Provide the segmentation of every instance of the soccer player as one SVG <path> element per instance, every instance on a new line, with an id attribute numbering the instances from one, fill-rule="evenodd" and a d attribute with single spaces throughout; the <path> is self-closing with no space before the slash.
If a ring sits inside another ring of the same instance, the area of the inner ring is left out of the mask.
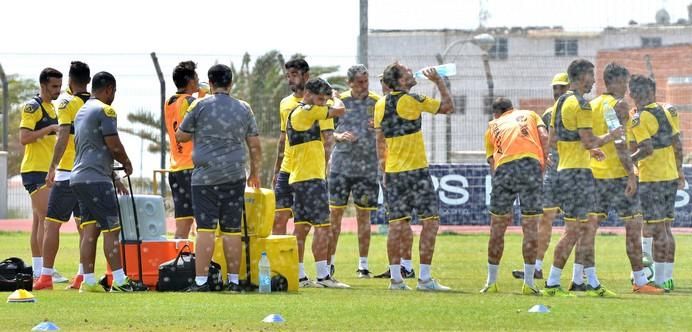
<path id="1" fill-rule="evenodd" d="M 648 284 L 642 261 L 641 241 L 642 221 L 641 207 L 637 193 L 637 179 L 627 145 L 627 141 L 622 137 L 601 146 L 606 158 L 602 160 L 591 159 L 591 168 L 595 179 L 596 197 L 593 211 L 597 216 L 599 223 L 605 220 L 610 209 L 616 210 L 620 219 L 624 222 L 626 234 L 626 250 L 633 273 L 633 292 L 645 294 L 662 294 L 663 290 Z M 606 119 L 607 111 L 621 119 L 619 123 L 627 124 L 629 119 L 629 107 L 624 98 L 628 88 L 629 72 L 626 68 L 616 63 L 610 63 L 604 68 L 603 75 L 606 92 L 590 102 L 593 113 L 593 134 L 602 135 L 607 133 L 609 129 Z M 574 277 L 573 283 L 582 283 L 583 279 L 581 275 Z"/>
<path id="2" fill-rule="evenodd" d="M 413 213 L 417 214 L 423 226 L 420 238 L 420 272 L 417 289 L 423 291 L 446 291 L 451 289 L 442 285 L 431 276 L 431 265 L 437 232 L 439 227 L 438 200 L 429 171 L 421 127 L 421 116 L 423 112 L 434 114 L 448 114 L 454 111 L 453 102 L 443 80 L 434 69 L 426 69 L 423 74 L 435 84 L 441 94 L 441 100 L 434 99 L 408 92 L 417 83 L 410 69 L 396 62 L 387 66 L 383 74 L 383 82 L 394 91 L 377 102 L 375 110 L 375 124 L 379 169 L 384 175 L 383 181 L 389 226 L 387 245 L 391 279 L 389 289 L 396 290 L 407 290 L 401 274 L 401 252 L 400 243 L 402 235 L 409 224 Z"/>
<path id="3" fill-rule="evenodd" d="M 496 281 L 499 265 L 504 249 L 504 235 L 510 222 L 514 201 L 519 197 L 522 215 L 522 227 L 523 239 L 522 252 L 524 259 L 524 282 L 522 286 L 522 295 L 541 295 L 534 283 L 534 276 L 536 253 L 538 224 L 542 217 L 543 210 L 541 189 L 543 168 L 548 155 L 544 151 L 548 150 L 548 131 L 540 116 L 532 111 L 514 110 L 511 102 L 508 98 L 499 97 L 491 105 L 496 118 L 489 123 L 489 140 L 486 144 L 492 146 L 493 155 L 489 159 L 493 171 L 490 207 L 491 228 L 488 246 L 488 276 L 486 284 L 481 293 L 499 292 Z"/>
<path id="4" fill-rule="evenodd" d="M 357 213 L 356 217 L 358 226 L 359 254 L 358 268 L 356 272 L 359 278 L 370 278 L 371 274 L 368 268 L 368 255 L 370 240 L 370 212 L 377 209 L 377 200 L 379 192 L 379 187 L 377 173 L 377 159 L 373 126 L 373 116 L 375 104 L 380 97 L 375 93 L 368 90 L 368 69 L 363 65 L 356 65 L 349 68 L 347 72 L 347 80 L 350 90 L 340 94 L 340 98 L 346 107 L 346 113 L 338 120 L 334 134 L 336 144 L 332 153 L 328 179 L 329 187 L 330 220 L 332 232 L 330 242 L 330 249 L 331 261 L 333 265 L 339 236 L 341 229 L 341 221 L 351 193 Z"/>
<path id="5" fill-rule="evenodd" d="M 194 221 L 193 214 L 191 179 L 194 166 L 192 159 L 192 142 L 180 142 L 175 138 L 176 131 L 182 122 L 188 109 L 195 99 L 192 94 L 199 91 L 199 81 L 195 63 L 191 61 L 182 61 L 174 68 L 172 76 L 177 89 L 176 93 L 167 100 L 165 107 L 165 121 L 170 144 L 170 165 L 171 171 L 168 175 L 169 182 L 174 203 L 174 212 L 176 223 L 176 229 L 174 237 L 178 239 L 187 239 Z"/>
<path id="6" fill-rule="evenodd" d="M 71 189 L 69 180 L 75 157 L 74 132 L 74 120 L 78 111 L 90 97 L 87 86 L 91 79 L 88 65 L 79 61 L 72 61 L 69 72 L 68 91 L 59 99 L 57 115 L 60 127 L 57 133 L 57 141 L 54 148 L 53 155 L 45 181 L 50 190 L 47 214 L 44 225 L 43 258 L 43 267 L 41 271 L 41 276 L 32 288 L 36 290 L 53 288 L 54 263 L 59 247 L 60 229 L 63 224 L 69 221 L 71 215 L 75 218 L 75 222 L 79 225 L 80 213 L 77 198 Z M 78 289 L 82 282 L 83 267 L 80 263 L 78 273 L 67 288 Z M 80 244 L 82 239 L 82 230 L 78 227 Z"/>
<path id="7" fill-rule="evenodd" d="M 534 279 L 543 279 L 543 258 L 549 246 L 552 234 L 552 225 L 559 211 L 558 195 L 556 191 L 557 165 L 559 161 L 559 157 L 554 146 L 550 146 L 548 154 L 550 162 L 544 166 L 543 187 L 543 216 L 538 226 L 538 233 L 537 254 L 535 264 Z M 561 96 L 569 90 L 569 82 L 567 73 L 557 73 L 552 80 L 552 87 L 554 102 Z M 542 115 L 542 121 L 546 126 L 550 124 L 554 106 L 549 106 Z M 524 279 L 524 274 L 523 270 L 513 270 L 512 275 L 518 279 Z"/>
<path id="8" fill-rule="evenodd" d="M 20 142 L 24 147 L 24 154 L 22 159 L 20 171 L 23 185 L 31 197 L 33 215 L 30 242 L 32 256 L 33 276 L 36 279 L 40 277 L 43 265 L 42 250 L 44 234 L 44 222 L 47 212 L 47 205 L 50 192 L 45 184 L 47 174 L 50 164 L 56 140 L 56 133 L 59 129 L 57 117 L 52 101 L 59 97 L 62 84 L 62 73 L 52 68 L 44 68 L 39 75 L 40 93 L 28 101 L 22 106 L 20 126 Z"/>
<path id="9" fill-rule="evenodd" d="M 606 289 L 598 280 L 595 268 L 595 237 L 598 226 L 598 217 L 589 213 L 594 204 L 595 186 L 590 164 L 590 158 L 603 159 L 603 152 L 597 148 L 621 136 L 624 132 L 622 127 L 600 136 L 593 135 L 593 124 L 591 104 L 582 97 L 591 90 L 594 83 L 594 65 L 587 60 L 579 59 L 571 62 L 567 70 L 571 89 L 557 100 L 551 122 L 551 140 L 557 135 L 557 147 L 559 158 L 557 183 L 561 209 L 564 211 L 565 231 L 554 249 L 554 260 L 543 294 L 550 296 L 575 296 L 560 286 L 562 270 L 576 243 L 580 243 L 575 254 L 577 262 L 584 266 L 584 271 L 588 279 L 586 295 L 605 297 L 616 296 L 613 292 Z"/>
<path id="10" fill-rule="evenodd" d="M 118 221 L 118 212 L 115 190 L 112 183 L 114 159 L 122 164 L 128 177 L 132 172 L 132 165 L 118 136 L 116 111 L 110 106 L 114 101 L 116 90 L 116 81 L 113 75 L 107 72 L 99 72 L 93 76 L 91 92 L 92 96 L 77 113 L 74 123 L 75 129 L 75 146 L 76 152 L 74 164 L 69 180 L 72 191 L 77 197 L 79 204 L 83 237 L 80 247 L 80 259 L 84 270 L 83 281 L 78 292 L 104 292 L 103 287 L 96 281 L 94 273 L 97 240 L 100 234 L 104 233 L 104 253 L 113 272 L 113 281 L 110 292 L 130 292 L 147 290 L 129 280 L 122 267 L 120 252 L 120 227 Z M 118 192 L 125 193 L 123 186 L 119 184 Z"/>
<path id="11" fill-rule="evenodd" d="M 671 229 L 671 224 L 674 219 L 674 208 L 677 189 L 684 188 L 685 178 L 682 169 L 682 143 L 680 139 L 679 123 L 675 109 L 665 109 L 655 102 L 655 82 L 650 78 L 639 75 L 633 75 L 629 83 L 630 95 L 635 103 L 637 110 L 632 119 L 632 132 L 637 144 L 637 151 L 631 155 L 633 161 L 638 162 L 639 174 L 639 193 L 642 204 L 643 218 L 649 233 L 653 233 L 654 284 L 667 291 L 674 289 L 673 278 L 673 272 L 675 252 L 675 242 Z"/>
<path id="12" fill-rule="evenodd" d="M 335 103 L 331 106 L 327 106 L 327 100 L 332 97 L 333 91 L 330 85 L 321 78 L 307 80 L 302 102 L 293 110 L 289 112 L 286 123 L 286 138 L 289 144 L 289 150 L 296 166 L 292 169 L 288 182 L 295 195 L 295 201 L 293 207 L 295 224 L 306 228 L 309 232 L 310 226 L 314 226 L 314 236 L 312 244 L 312 250 L 316 266 L 316 281 L 313 286 L 320 288 L 349 288 L 349 286 L 332 279 L 329 264 L 328 266 L 330 233 L 328 192 L 325 180 L 325 164 L 321 162 L 324 158 L 325 151 L 321 139 L 319 121 L 343 115 L 345 111 L 343 103 L 337 98 L 333 98 Z"/>
<path id="13" fill-rule="evenodd" d="M 281 133 L 277 147 L 277 157 L 274 169 L 273 185 L 276 197 L 276 213 L 272 233 L 280 235 L 286 233 L 286 225 L 289 218 L 293 215 L 292 208 L 294 201 L 294 193 L 288 182 L 292 169 L 296 167 L 290 149 L 290 144 L 286 140 L 286 126 L 288 114 L 298 106 L 302 100 L 305 93 L 305 84 L 310 79 L 309 64 L 303 59 L 289 60 L 285 65 L 287 83 L 293 93 L 282 100 L 280 104 Z M 310 225 L 306 223 L 296 222 L 294 217 L 294 234 L 297 238 L 299 258 L 299 277 L 301 287 L 310 287 L 314 285 L 305 272 L 303 263 L 305 240 L 310 229 Z M 333 143 L 333 136 L 334 124 L 333 119 L 319 121 L 321 136 L 325 153 L 325 165 L 327 165 Z"/>
<path id="14" fill-rule="evenodd" d="M 413 268 L 412 259 L 413 231 L 409 222 L 407 228 L 405 225 L 401 235 L 400 247 L 401 267 L 401 274 L 404 279 L 410 279 L 415 278 L 415 272 Z M 379 74 L 378 76 L 383 96 L 388 94 L 392 91 L 383 81 L 383 74 Z M 385 271 L 373 277 L 376 278 L 390 279 L 391 275 L 388 266 Z M 378 177 L 381 179 L 385 178 L 383 174 L 380 174 L 378 169 Z"/>
<path id="15" fill-rule="evenodd" d="M 228 283 L 224 289 L 231 292 L 240 292 L 239 275 L 241 248 L 241 223 L 244 206 L 244 194 L 246 185 L 255 188 L 260 188 L 261 146 L 255 118 L 249 104 L 229 96 L 233 83 L 231 70 L 227 65 L 218 64 L 211 67 L 207 73 L 213 95 L 193 102 L 175 134 L 178 142 L 187 142 L 194 139 L 193 150 L 193 161 L 195 166 L 191 176 L 192 200 L 198 233 L 195 247 L 196 259 L 195 265 L 196 276 L 194 281 L 187 290 L 191 292 L 205 292 L 211 290 L 208 281 L 208 271 L 213 253 L 216 227 L 220 226 L 223 242 L 224 255 L 227 263 Z M 246 176 L 246 159 L 245 144 L 248 150 L 250 161 L 250 173 Z"/>

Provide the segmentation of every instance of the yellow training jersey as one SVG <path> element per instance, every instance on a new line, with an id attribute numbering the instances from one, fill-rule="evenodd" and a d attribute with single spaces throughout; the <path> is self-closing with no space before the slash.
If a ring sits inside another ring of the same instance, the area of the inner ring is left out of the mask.
<path id="1" fill-rule="evenodd" d="M 398 91 L 394 91 L 383 98 L 379 99 L 375 106 L 375 112 L 374 127 L 382 130 L 385 137 L 387 152 L 385 171 L 389 173 L 401 172 L 427 168 L 428 164 L 423 137 L 421 130 L 421 116 L 423 112 L 435 114 L 439 111 L 441 102 L 439 100 L 420 95 Z"/>
<path id="2" fill-rule="evenodd" d="M 320 106 L 299 104 L 295 109 L 289 112 L 286 123 L 287 146 L 293 158 L 294 165 L 298 166 L 291 170 L 289 180 L 289 184 L 316 179 L 325 179 L 325 152 L 320 133 L 321 128 L 319 122 L 327 119 L 328 115 L 328 107 L 324 106 Z"/>
<path id="3" fill-rule="evenodd" d="M 638 144 L 647 140 L 651 140 L 654 150 L 652 154 L 643 159 L 638 162 L 639 176 L 639 182 L 647 182 L 670 181 L 678 178 L 678 173 L 674 150 L 672 143 L 672 139 L 675 135 L 679 135 L 679 121 L 677 118 L 677 113 L 673 108 L 673 112 L 665 109 L 656 103 L 651 103 L 642 110 L 636 113 L 632 119 L 632 132 L 636 141 Z"/>
<path id="4" fill-rule="evenodd" d="M 600 161 L 595 159 L 591 159 L 590 165 L 595 179 L 612 179 L 626 177 L 628 173 L 621 162 L 614 142 L 610 141 L 599 148 L 605 153 L 605 159 Z M 605 119 L 605 107 L 607 106 L 614 109 L 619 100 L 610 94 L 604 94 L 589 102 L 593 111 L 593 135 L 600 136 L 610 132 Z"/>
<path id="5" fill-rule="evenodd" d="M 297 107 L 303 99 L 292 94 L 283 99 L 280 103 L 279 111 L 280 113 L 280 127 L 282 133 L 286 133 L 288 114 Z M 280 170 L 282 172 L 291 173 L 294 165 L 293 159 L 289 147 L 289 143 L 287 139 L 284 148 L 284 155 Z M 320 131 L 334 130 L 334 120 L 330 118 L 325 120 L 320 120 L 319 125 Z M 327 106 L 333 104 L 332 100 L 328 100 Z"/>
<path id="6" fill-rule="evenodd" d="M 593 125 L 591 105 L 582 96 L 578 95 L 573 91 L 569 91 L 559 98 L 555 104 L 552 118 L 551 119 L 551 129 L 555 130 L 558 139 L 557 144 L 557 149 L 559 157 L 558 170 L 569 169 L 590 168 L 590 152 L 583 147 L 578 131 L 580 129 L 591 129 Z"/>
<path id="7" fill-rule="evenodd" d="M 34 172 L 47 172 L 50 165 L 56 140 L 55 132 L 40 138 L 35 142 L 25 145 L 23 157 L 20 170 L 21 173 Z M 39 130 L 51 125 L 58 124 L 57 116 L 53 104 L 49 101 L 42 101 L 40 97 L 36 96 L 27 102 L 22 106 L 21 115 L 20 128 L 27 129 L 32 131 Z"/>
<path id="8" fill-rule="evenodd" d="M 60 171 L 71 171 L 73 167 L 75 155 L 75 151 L 74 134 L 75 130 L 74 125 L 74 121 L 78 112 L 84 104 L 90 97 L 90 93 L 86 92 L 79 93 L 74 95 L 69 91 L 59 98 L 57 114 L 58 122 L 59 126 L 70 126 L 70 133 L 66 147 L 57 169 Z"/>

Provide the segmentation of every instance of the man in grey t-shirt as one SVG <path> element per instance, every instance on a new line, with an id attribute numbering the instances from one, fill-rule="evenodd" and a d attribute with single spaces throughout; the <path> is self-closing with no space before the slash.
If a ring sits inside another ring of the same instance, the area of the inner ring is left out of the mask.
<path id="1" fill-rule="evenodd" d="M 330 219 L 333 239 L 330 243 L 331 262 L 333 266 L 341 225 L 341 221 L 351 193 L 357 213 L 359 245 L 359 262 L 357 272 L 358 278 L 371 278 L 367 261 L 370 239 L 370 212 L 377 209 L 377 201 L 379 190 L 377 172 L 378 168 L 373 121 L 374 108 L 377 101 L 380 97 L 375 93 L 368 90 L 368 72 L 366 67 L 362 65 L 354 65 L 348 69 L 347 78 L 350 89 L 339 96 L 346 107 L 346 114 L 337 120 L 334 136 L 336 141 L 336 145 L 332 153 L 328 181 L 329 185 Z"/>
<path id="2" fill-rule="evenodd" d="M 192 175 L 192 200 L 198 233 L 195 247 L 196 257 L 196 281 L 187 289 L 192 292 L 211 291 L 207 276 L 213 252 L 216 227 L 220 224 L 229 282 L 225 287 L 228 291 L 237 292 L 241 290 L 238 279 L 241 246 L 240 229 L 244 206 L 244 193 L 246 185 L 256 188 L 260 187 L 259 175 L 261 162 L 261 149 L 255 117 L 248 104 L 229 96 L 232 85 L 232 76 L 231 69 L 225 65 L 218 64 L 211 67 L 207 73 L 213 95 L 193 102 L 176 132 L 176 139 L 180 142 L 186 142 L 194 139 L 193 155 L 194 169 Z M 250 156 L 250 174 L 246 177 L 246 159 L 245 145 L 247 145 Z"/>
<path id="3" fill-rule="evenodd" d="M 80 287 L 79 292 L 101 292 L 105 291 L 97 282 L 94 275 L 94 270 L 97 242 L 100 233 L 104 232 L 104 251 L 113 273 L 111 292 L 129 292 L 146 290 L 146 288 L 141 288 L 126 277 L 121 265 L 118 211 L 114 188 L 110 178 L 113 174 L 112 161 L 116 160 L 122 164 L 128 177 L 132 172 L 132 165 L 118 136 L 116 111 L 111 107 L 116 91 L 116 80 L 109 72 L 99 72 L 92 78 L 92 97 L 79 110 L 74 122 L 75 132 L 75 163 L 70 178 L 70 185 L 79 202 L 81 215 L 80 227 L 83 231 L 83 240 L 80 245 L 80 258 L 84 271 L 84 280 Z M 124 193 L 124 188 L 119 183 L 119 190 Z"/>

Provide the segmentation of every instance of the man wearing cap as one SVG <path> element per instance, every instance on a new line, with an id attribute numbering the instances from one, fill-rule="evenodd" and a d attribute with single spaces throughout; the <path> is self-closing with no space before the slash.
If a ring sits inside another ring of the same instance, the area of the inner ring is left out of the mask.
<path id="1" fill-rule="evenodd" d="M 557 177 L 557 166 L 559 158 L 554 142 L 551 142 L 548 155 L 549 157 L 549 163 L 544 167 L 543 188 L 543 216 L 538 226 L 538 231 L 537 254 L 535 264 L 534 279 L 543 279 L 543 273 L 542 268 L 544 255 L 547 250 L 550 243 L 552 232 L 552 225 L 559 211 L 558 197 L 555 191 L 555 181 Z M 568 74 L 563 72 L 555 75 L 552 81 L 552 88 L 554 101 L 569 90 L 569 83 Z M 542 116 L 543 123 L 547 125 L 551 122 L 554 105 L 552 105 L 545 110 Z M 518 279 L 524 279 L 524 269 L 512 270 L 512 275 Z"/>

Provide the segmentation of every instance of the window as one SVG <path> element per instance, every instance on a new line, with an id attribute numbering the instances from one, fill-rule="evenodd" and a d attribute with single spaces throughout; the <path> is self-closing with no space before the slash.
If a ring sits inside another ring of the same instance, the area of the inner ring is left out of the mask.
<path id="1" fill-rule="evenodd" d="M 466 103 L 467 99 L 466 95 L 455 95 L 451 98 L 453 98 L 454 106 L 454 113 L 457 114 L 466 114 Z"/>
<path id="2" fill-rule="evenodd" d="M 555 39 L 555 56 L 578 56 L 578 40 L 574 39 Z"/>
<path id="3" fill-rule="evenodd" d="M 507 38 L 495 38 L 495 42 L 488 52 L 490 59 L 497 60 L 506 60 L 508 57 L 508 42 Z"/>
<path id="4" fill-rule="evenodd" d="M 661 37 L 641 37 L 642 47 L 647 48 L 655 47 L 659 47 L 662 45 L 662 41 Z"/>

